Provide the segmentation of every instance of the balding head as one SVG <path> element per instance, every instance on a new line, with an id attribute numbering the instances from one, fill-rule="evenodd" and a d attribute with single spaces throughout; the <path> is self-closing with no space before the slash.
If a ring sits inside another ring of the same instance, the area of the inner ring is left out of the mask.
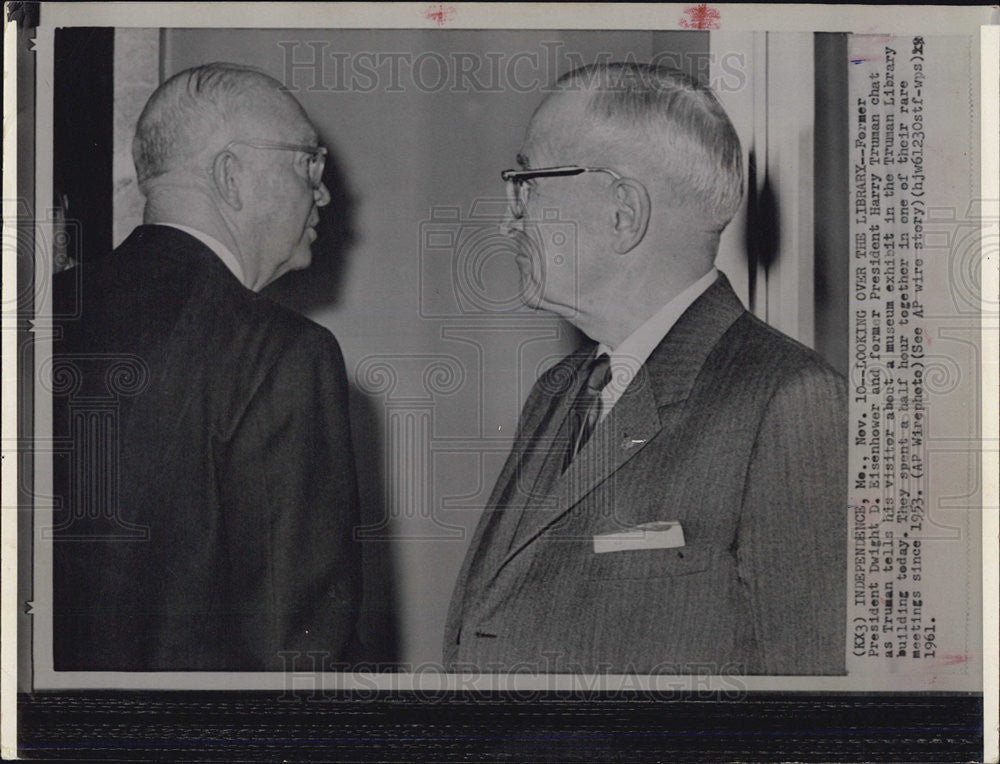
<path id="1" fill-rule="evenodd" d="M 257 290 L 286 272 L 309 266 L 320 208 L 331 200 L 321 179 L 323 163 L 317 134 L 300 105 L 278 81 L 258 70 L 233 64 L 214 63 L 182 71 L 162 84 L 151 96 L 138 121 L 132 150 L 139 186 L 146 197 L 144 221 L 149 224 L 179 224 L 212 236 L 233 252 L 241 267 L 244 285 Z"/>
<path id="2" fill-rule="evenodd" d="M 581 160 L 642 171 L 646 183 L 659 183 L 671 190 L 679 202 L 698 209 L 708 224 L 720 232 L 736 213 L 743 196 L 743 173 L 740 141 L 727 115 L 709 88 L 699 84 L 679 70 L 651 64 L 615 63 L 586 66 L 564 75 L 556 83 L 557 92 L 542 104 L 533 123 L 551 135 L 550 140 L 573 141 Z M 567 113 L 574 115 L 573 125 L 551 126 L 548 108 L 559 100 L 563 123 Z"/>
<path id="3" fill-rule="evenodd" d="M 302 122 L 303 131 L 309 131 L 309 123 L 299 103 L 283 90 L 280 82 L 253 68 L 227 63 L 212 63 L 180 72 L 163 83 L 149 99 L 139 119 L 133 143 L 133 157 L 140 186 L 155 177 L 190 166 L 202 156 L 220 148 L 230 141 L 260 133 L 261 126 L 278 119 Z"/>

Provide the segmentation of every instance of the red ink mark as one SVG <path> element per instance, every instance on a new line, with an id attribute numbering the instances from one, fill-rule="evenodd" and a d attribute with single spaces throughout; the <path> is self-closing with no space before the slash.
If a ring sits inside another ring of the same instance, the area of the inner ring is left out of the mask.
<path id="1" fill-rule="evenodd" d="M 955 654 L 951 654 L 942 656 L 942 666 L 947 666 L 956 665 L 968 662 L 969 658 L 967 655 Z"/>
<path id="2" fill-rule="evenodd" d="M 429 6 L 425 13 L 425 17 L 436 22 L 438 26 L 442 26 L 447 22 L 452 20 L 456 12 L 455 8 L 451 6 L 439 5 L 435 6 Z"/>
<path id="3" fill-rule="evenodd" d="M 867 62 L 880 62 L 884 61 L 884 46 L 888 44 L 893 38 L 887 35 L 859 34 L 854 36 L 858 47 L 857 55 L 848 58 L 848 60 L 853 66 Z"/>
<path id="4" fill-rule="evenodd" d="M 713 29 L 720 29 L 720 14 L 718 10 L 703 3 L 699 5 L 689 7 L 684 11 L 684 16 L 679 22 L 680 27 L 688 29 L 706 30 Z"/>

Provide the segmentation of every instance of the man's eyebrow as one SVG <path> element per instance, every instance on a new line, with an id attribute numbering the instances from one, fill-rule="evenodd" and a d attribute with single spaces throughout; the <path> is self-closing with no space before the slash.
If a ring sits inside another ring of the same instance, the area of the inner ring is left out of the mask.
<path id="1" fill-rule="evenodd" d="M 518 153 L 516 159 L 518 166 L 525 170 L 530 169 L 530 163 L 528 157 L 522 153 Z"/>

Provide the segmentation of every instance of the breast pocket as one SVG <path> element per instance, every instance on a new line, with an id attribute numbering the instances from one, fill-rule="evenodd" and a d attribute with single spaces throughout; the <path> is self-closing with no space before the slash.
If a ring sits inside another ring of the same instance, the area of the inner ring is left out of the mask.
<path id="1" fill-rule="evenodd" d="M 632 550 L 592 554 L 585 564 L 585 575 L 588 580 L 637 580 L 667 578 L 695 574 L 706 570 L 717 552 L 714 548 L 706 546 L 689 545 L 677 548 Z"/>

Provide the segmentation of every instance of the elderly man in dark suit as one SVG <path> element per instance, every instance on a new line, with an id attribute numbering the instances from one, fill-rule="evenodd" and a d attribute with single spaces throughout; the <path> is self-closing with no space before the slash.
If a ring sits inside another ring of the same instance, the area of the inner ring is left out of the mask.
<path id="1" fill-rule="evenodd" d="M 256 294 L 287 271 L 309 266 L 319 210 L 331 200 L 322 179 L 325 151 L 301 106 L 274 79 L 254 70 L 229 64 L 211 64 L 181 72 L 162 84 L 151 97 L 138 121 L 133 150 L 139 185 L 146 198 L 144 221 L 110 256 L 56 276 L 55 311 L 62 319 L 53 362 L 55 434 L 72 443 L 71 458 L 56 461 L 57 504 L 54 536 L 54 663 L 56 670 L 272 670 L 312 664 L 309 650 L 335 661 L 351 656 L 360 597 L 359 556 L 352 534 L 357 520 L 356 481 L 347 412 L 348 385 L 340 348 L 330 332 Z"/>
<path id="2" fill-rule="evenodd" d="M 519 240 L 523 291 L 539 307 L 565 317 L 590 339 L 540 378 L 525 402 L 514 443 L 462 567 L 446 626 L 445 660 L 455 670 L 622 673 L 835 674 L 844 671 L 846 516 L 846 395 L 844 381 L 816 353 L 762 323 L 745 309 L 714 263 L 720 235 L 743 198 L 741 152 L 736 132 L 712 92 L 675 70 L 632 63 L 586 67 L 563 77 L 531 119 L 519 158 L 520 169 L 505 171 L 511 203 L 507 227 Z M 559 251 L 537 234 L 553 212 L 576 225 L 576 252 Z"/>

